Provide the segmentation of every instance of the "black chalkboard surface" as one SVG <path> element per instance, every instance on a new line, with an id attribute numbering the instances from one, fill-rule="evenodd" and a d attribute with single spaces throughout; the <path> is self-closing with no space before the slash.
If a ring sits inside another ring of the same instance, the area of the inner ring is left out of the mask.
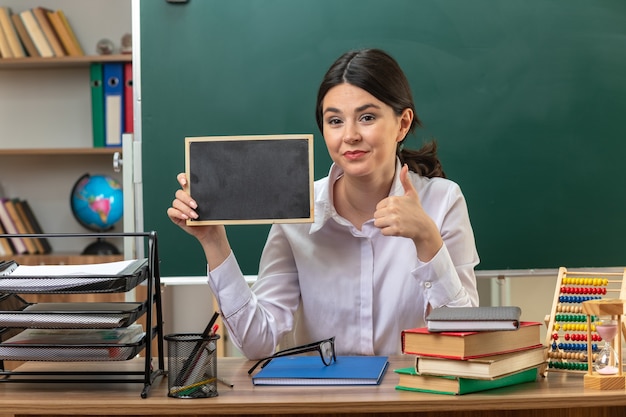
<path id="1" fill-rule="evenodd" d="M 189 192 L 198 204 L 197 212 L 200 218 L 186 221 L 188 225 L 225 224 L 251 224 L 313 222 L 313 135 L 275 135 L 208 137 L 194 137 L 186 138 L 186 172 L 190 185 Z"/>
<path id="2" fill-rule="evenodd" d="M 314 118 L 317 89 L 328 66 L 347 49 L 381 47 L 394 55 L 408 76 L 422 126 L 405 146 L 417 149 L 425 139 L 435 138 L 446 175 L 460 185 L 467 201 L 480 259 L 479 270 L 625 266 L 626 254 L 626 0 L 340 0 L 198 0 L 176 5 L 163 1 L 140 1 L 141 105 L 144 229 L 158 231 L 163 275 L 204 275 L 207 270 L 199 243 L 171 223 L 165 213 L 178 186 L 175 175 L 184 170 L 183 138 L 192 136 L 255 135 L 297 132 L 315 132 L 315 179 L 326 176 L 331 162 Z M 230 242 L 244 273 L 255 275 L 269 225 L 235 225 L 226 227 Z"/>

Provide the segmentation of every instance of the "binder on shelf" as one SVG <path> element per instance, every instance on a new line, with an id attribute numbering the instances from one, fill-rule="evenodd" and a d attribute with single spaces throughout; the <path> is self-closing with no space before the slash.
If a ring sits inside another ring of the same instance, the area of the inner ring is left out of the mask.
<path id="1" fill-rule="evenodd" d="M 117 62 L 103 64 L 104 100 L 105 130 L 105 146 L 121 146 L 124 123 L 123 88 L 123 63 Z"/>
<path id="2" fill-rule="evenodd" d="M 22 43 L 25 49 L 26 54 L 31 57 L 39 57 L 40 55 L 38 51 L 21 18 L 19 14 L 12 14 L 11 17 L 12 21 Z"/>
<path id="3" fill-rule="evenodd" d="M 125 62 L 124 65 L 124 127 L 124 133 L 133 133 L 133 85 L 132 62 Z"/>
<path id="4" fill-rule="evenodd" d="M 90 63 L 90 77 L 91 99 L 92 121 L 92 137 L 94 147 L 104 147 L 105 143 L 104 107 L 104 96 L 103 73 L 103 64 L 99 62 Z"/>
<path id="5" fill-rule="evenodd" d="M 48 17 L 48 11 L 50 10 L 43 7 L 36 7 L 32 9 L 35 18 L 38 23 L 48 42 L 52 49 L 55 56 L 60 57 L 67 56 L 58 37 Z"/>
<path id="6" fill-rule="evenodd" d="M 20 12 L 20 16 L 25 27 L 32 40 L 38 52 L 40 57 L 53 57 L 54 53 L 35 17 L 32 10 L 28 9 Z"/>
<path id="7" fill-rule="evenodd" d="M 5 6 L 0 6 L 0 25 L 7 39 L 13 57 L 21 58 L 26 56 L 24 49 L 20 41 L 20 39 L 11 17 L 12 13 L 10 8 Z"/>

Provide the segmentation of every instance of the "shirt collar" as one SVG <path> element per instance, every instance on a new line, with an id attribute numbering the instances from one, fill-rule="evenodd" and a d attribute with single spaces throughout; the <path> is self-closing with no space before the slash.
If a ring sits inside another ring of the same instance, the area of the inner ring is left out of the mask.
<path id="1" fill-rule="evenodd" d="M 314 233 L 320 230 L 328 220 L 338 215 L 335 210 L 333 202 L 333 190 L 334 184 L 343 174 L 343 170 L 337 165 L 333 163 L 330 168 L 329 173 L 327 177 L 317 182 L 318 186 L 315 193 L 314 217 L 314 221 L 311 226 L 310 233 Z M 390 196 L 401 195 L 405 192 L 399 177 L 401 166 L 400 161 L 396 157 L 396 166 L 394 179 L 389 194 Z"/>

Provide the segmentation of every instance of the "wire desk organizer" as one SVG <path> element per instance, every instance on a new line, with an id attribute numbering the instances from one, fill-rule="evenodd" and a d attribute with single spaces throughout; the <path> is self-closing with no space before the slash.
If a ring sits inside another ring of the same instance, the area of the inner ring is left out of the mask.
<path id="1" fill-rule="evenodd" d="M 545 345 L 547 346 L 547 365 L 544 369 L 544 375 L 549 371 L 558 372 L 587 373 L 588 369 L 588 358 L 587 353 L 588 343 L 592 343 L 592 351 L 596 354 L 600 350 L 601 338 L 595 329 L 591 329 L 592 340 L 588 340 L 587 329 L 587 316 L 583 311 L 582 303 L 591 300 L 626 299 L 626 269 L 622 272 L 597 272 L 569 271 L 564 267 L 560 267 L 558 274 L 553 303 L 550 315 L 545 318 L 547 329 Z M 626 326 L 622 323 L 621 335 L 626 336 Z"/>
<path id="2" fill-rule="evenodd" d="M 94 237 L 99 238 L 114 237 L 147 239 L 149 258 L 130 261 L 128 266 L 118 273 L 95 273 L 71 275 L 0 276 L 0 368 L 0 382 L 7 383 L 38 382 L 89 383 L 143 383 L 141 397 L 146 398 L 155 378 L 165 374 L 163 346 L 163 320 L 157 237 L 156 231 L 142 233 L 76 233 L 54 234 L 0 234 L 0 238 L 47 238 Z M 123 361 L 134 358 L 142 351 L 144 355 L 144 365 L 142 371 L 122 370 L 83 371 L 75 370 L 25 371 L 5 369 L 4 360 L 58 362 Z M 126 293 L 134 288 L 146 281 L 147 293 L 145 299 L 132 303 L 28 303 L 18 294 L 65 294 Z M 19 331 L 15 337 L 34 331 L 44 334 L 52 329 L 69 339 L 78 333 L 82 339 L 76 339 L 71 343 L 52 343 L 34 339 L 8 344 L 5 335 Z M 145 315 L 145 335 L 140 325 L 132 323 Z M 137 329 L 138 325 L 140 330 L 125 338 L 111 339 L 112 335 L 127 335 Z M 153 366 L 153 355 L 157 356 L 157 366 Z M 156 352 L 153 352 L 153 341 L 156 341 Z M 88 338 L 93 334 L 94 340 Z"/>

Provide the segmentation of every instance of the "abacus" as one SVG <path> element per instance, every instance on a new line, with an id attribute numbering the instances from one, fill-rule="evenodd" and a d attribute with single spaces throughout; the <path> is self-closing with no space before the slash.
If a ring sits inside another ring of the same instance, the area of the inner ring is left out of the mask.
<path id="1" fill-rule="evenodd" d="M 590 334 L 592 340 L 589 340 L 587 318 L 582 306 L 583 301 L 610 299 L 626 299 L 626 269 L 622 272 L 591 272 L 569 271 L 564 267 L 559 268 L 552 309 L 550 316 L 546 316 L 547 330 L 546 338 L 547 354 L 547 362 L 544 373 L 550 371 L 584 373 L 588 372 L 588 343 L 591 343 L 591 350 L 595 355 L 599 350 L 599 344 L 602 340 L 592 324 Z M 621 333 L 626 337 L 626 326 L 622 324 Z"/>

